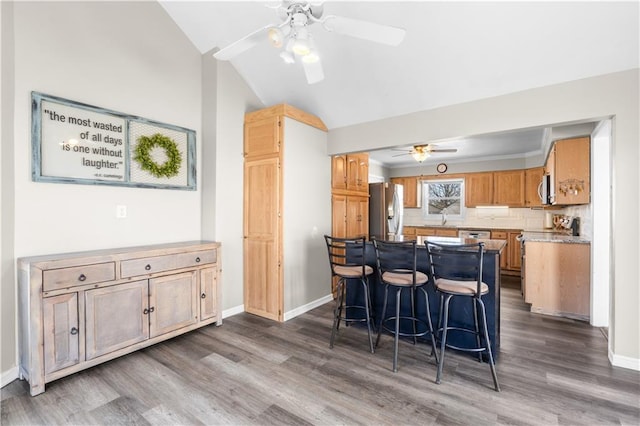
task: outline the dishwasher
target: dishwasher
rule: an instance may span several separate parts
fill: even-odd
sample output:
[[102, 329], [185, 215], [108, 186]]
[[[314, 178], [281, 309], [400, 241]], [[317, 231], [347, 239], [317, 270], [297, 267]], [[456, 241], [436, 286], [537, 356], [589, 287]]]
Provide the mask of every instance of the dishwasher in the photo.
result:
[[459, 238], [478, 239], [490, 239], [491, 235], [491, 232], [487, 230], [459, 230], [458, 235]]

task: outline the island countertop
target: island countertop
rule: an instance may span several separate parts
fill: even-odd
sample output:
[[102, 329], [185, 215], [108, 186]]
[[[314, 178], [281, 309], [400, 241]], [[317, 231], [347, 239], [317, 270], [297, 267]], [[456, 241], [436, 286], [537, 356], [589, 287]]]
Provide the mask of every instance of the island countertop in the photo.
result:
[[409, 241], [416, 240], [418, 246], [424, 246], [425, 241], [443, 244], [450, 244], [454, 245], [467, 244], [476, 244], [480, 242], [484, 243], [485, 248], [485, 252], [496, 253], [501, 253], [507, 244], [506, 240], [486, 239], [461, 238], [457, 237], [418, 236], [409, 237], [398, 236], [387, 238], [388, 241]]

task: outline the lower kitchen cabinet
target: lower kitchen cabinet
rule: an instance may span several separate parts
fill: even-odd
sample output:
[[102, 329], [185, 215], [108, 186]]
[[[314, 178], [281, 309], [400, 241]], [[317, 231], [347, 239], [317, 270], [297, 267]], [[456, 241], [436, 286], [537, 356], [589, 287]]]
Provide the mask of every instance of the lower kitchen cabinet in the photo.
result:
[[19, 297], [20, 377], [29, 381], [31, 395], [42, 393], [46, 383], [200, 327], [214, 323], [221, 325], [220, 244], [215, 242], [189, 242], [152, 246], [22, 258], [18, 260], [19, 273], [18, 288]]
[[525, 271], [524, 290], [525, 302], [531, 304], [531, 312], [562, 316], [584, 320], [588, 320], [590, 315], [590, 243], [573, 243], [526, 241], [525, 246]]

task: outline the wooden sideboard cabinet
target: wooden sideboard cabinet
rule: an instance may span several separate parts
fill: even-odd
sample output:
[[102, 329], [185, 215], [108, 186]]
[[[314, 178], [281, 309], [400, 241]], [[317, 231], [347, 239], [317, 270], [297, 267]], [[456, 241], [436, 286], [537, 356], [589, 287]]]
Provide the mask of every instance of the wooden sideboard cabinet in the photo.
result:
[[42, 394], [46, 383], [203, 326], [215, 323], [221, 326], [221, 245], [216, 242], [196, 241], [148, 246], [19, 258], [18, 266], [20, 378], [28, 380], [31, 395]]

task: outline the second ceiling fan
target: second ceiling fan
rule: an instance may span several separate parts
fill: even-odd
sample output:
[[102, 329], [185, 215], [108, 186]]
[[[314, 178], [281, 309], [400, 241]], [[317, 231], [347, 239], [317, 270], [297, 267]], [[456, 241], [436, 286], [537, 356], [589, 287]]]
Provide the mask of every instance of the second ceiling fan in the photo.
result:
[[424, 145], [417, 145], [413, 146], [410, 150], [401, 150], [406, 152], [392, 156], [395, 157], [406, 155], [410, 155], [417, 161], [421, 163], [433, 153], [454, 153], [458, 150], [454, 148], [446, 149], [440, 149], [436, 146], [431, 144], [426, 144]]
[[253, 32], [216, 52], [213, 56], [220, 60], [229, 60], [259, 43], [268, 40], [274, 47], [283, 49], [279, 56], [287, 63], [295, 63], [297, 57], [302, 62], [308, 84], [312, 84], [324, 80], [324, 74], [319, 55], [309, 28], [313, 24], [319, 23], [325, 30], [396, 47], [404, 38], [406, 31], [400, 28], [349, 18], [332, 15], [323, 16], [323, 4], [306, 1], [291, 1], [283, 0], [275, 9], [282, 22], [276, 25], [267, 25]]

